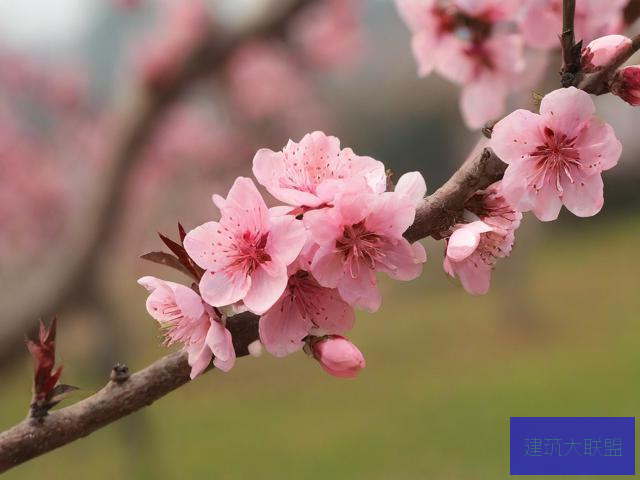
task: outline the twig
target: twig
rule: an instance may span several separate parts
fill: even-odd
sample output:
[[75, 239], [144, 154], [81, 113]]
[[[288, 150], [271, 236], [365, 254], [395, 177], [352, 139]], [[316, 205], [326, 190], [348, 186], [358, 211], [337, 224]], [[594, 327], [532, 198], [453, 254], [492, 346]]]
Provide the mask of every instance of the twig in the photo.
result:
[[[189, 381], [190, 369], [185, 352], [178, 352], [166, 356], [144, 369], [123, 380], [110, 382], [103, 388], [93, 395], [68, 407], [50, 413], [40, 422], [28, 418], [10, 429], [0, 434], [0, 473], [22, 463], [87, 435], [114, 421], [145, 407]], [[247, 347], [258, 335], [257, 317], [249, 314], [241, 314], [229, 320], [228, 327], [232, 333], [237, 356], [248, 355]]]
[[502, 178], [506, 165], [489, 148], [485, 148], [478, 157], [471, 158], [460, 167], [446, 183], [433, 194], [425, 198], [422, 204], [418, 206], [414, 223], [403, 235], [411, 242], [430, 236], [439, 239], [462, 215], [464, 204], [476, 191], [483, 189]]
[[562, 53], [563, 64], [561, 70], [561, 83], [564, 88], [573, 85], [579, 81], [581, 66], [580, 62], [582, 45], [582, 41], [576, 43], [575, 38], [574, 20], [575, 18], [575, 0], [563, 0], [563, 24], [560, 38]]

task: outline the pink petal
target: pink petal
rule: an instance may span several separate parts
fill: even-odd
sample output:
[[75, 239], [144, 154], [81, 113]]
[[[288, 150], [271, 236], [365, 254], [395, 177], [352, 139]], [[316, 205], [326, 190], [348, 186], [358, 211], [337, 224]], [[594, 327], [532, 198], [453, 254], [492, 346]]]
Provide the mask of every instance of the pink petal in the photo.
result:
[[212, 201], [216, 207], [220, 210], [222, 210], [226, 204], [226, 199], [218, 194], [213, 194], [212, 197]]
[[365, 223], [367, 229], [380, 235], [396, 238], [401, 238], [403, 234], [415, 220], [415, 203], [411, 198], [405, 195], [394, 192], [386, 192], [370, 200], [374, 202], [370, 204], [371, 211], [366, 218]]
[[544, 50], [560, 46], [558, 34], [561, 28], [561, 14], [551, 10], [550, 8], [545, 8], [545, 5], [551, 3], [549, 1], [531, 0], [528, 3], [533, 6], [525, 11], [519, 24], [526, 43], [532, 47]]
[[333, 241], [342, 234], [342, 226], [333, 209], [321, 209], [310, 211], [304, 214], [303, 220], [305, 225], [309, 230], [309, 238], [315, 242], [321, 244]]
[[[365, 219], [369, 213], [377, 197], [374, 195], [364, 193], [360, 194], [352, 194], [350, 193], [337, 198], [334, 206], [336, 215], [340, 220], [343, 225], [353, 225], [358, 223]], [[359, 183], [360, 182], [352, 182], [352, 185]]]
[[532, 205], [531, 200], [531, 190], [529, 187], [527, 178], [532, 175], [535, 163], [527, 161], [519, 161], [513, 163], [507, 167], [500, 185], [500, 191], [508, 203], [514, 208], [519, 211], [524, 212], [531, 210]]
[[603, 190], [603, 183], [601, 175], [597, 174], [586, 177], [576, 178], [573, 183], [569, 182], [563, 183], [563, 189], [562, 202], [568, 210], [578, 217], [589, 217], [598, 213], [601, 209], [604, 203]]
[[415, 206], [421, 203], [425, 196], [427, 189], [425, 181], [422, 175], [418, 172], [407, 172], [399, 178], [394, 190], [397, 193], [405, 194], [411, 198]]
[[594, 116], [595, 112], [595, 106], [589, 94], [574, 87], [568, 87], [553, 91], [545, 96], [542, 101], [540, 107], [540, 113], [549, 127], [558, 132], [563, 133], [569, 136], [576, 136], [579, 132], [582, 126]]
[[145, 276], [138, 279], [137, 283], [142, 286], [146, 289], [151, 292], [162, 286], [166, 284], [164, 281], [152, 276]]
[[464, 85], [470, 82], [476, 75], [475, 62], [470, 56], [465, 53], [468, 43], [452, 35], [449, 35], [442, 39], [438, 49], [438, 53], [436, 67], [436, 71], [445, 78], [459, 85]]
[[338, 289], [343, 299], [349, 304], [373, 313], [380, 308], [382, 301], [381, 294], [378, 287], [375, 272], [367, 268], [361, 268], [359, 275], [355, 279], [350, 275], [344, 275], [338, 285]]
[[400, 15], [405, 22], [413, 32], [420, 31], [428, 27], [433, 23], [431, 11], [435, 4], [434, 0], [396, 0], [396, 5]]
[[315, 298], [316, 302], [310, 313], [310, 319], [317, 327], [316, 334], [337, 334], [344, 333], [352, 329], [355, 323], [355, 315], [352, 307], [343, 300], [336, 289], [332, 289], [322, 287], [318, 289], [318, 294]]
[[302, 221], [298, 220], [292, 215], [271, 217], [269, 234], [265, 251], [273, 257], [277, 257], [285, 266], [291, 264], [299, 254], [307, 239], [307, 232]]
[[254, 232], [252, 233], [268, 231], [268, 210], [264, 201], [251, 179], [244, 177], [238, 177], [231, 188], [225, 201], [220, 222], [225, 227], [232, 231], [240, 230]]
[[610, 125], [597, 118], [593, 118], [579, 136], [576, 142], [576, 146], [579, 152], [582, 165], [582, 171], [588, 175], [599, 174], [602, 170], [607, 170], [613, 167], [618, 163], [622, 150], [622, 146], [613, 129]]
[[278, 357], [283, 357], [301, 349], [304, 343], [302, 339], [307, 336], [313, 325], [310, 320], [304, 317], [302, 312], [299, 310], [297, 302], [285, 293], [260, 319], [259, 324], [260, 339], [269, 353]]
[[236, 355], [233, 345], [231, 333], [218, 321], [212, 320], [205, 341], [214, 356], [214, 366], [219, 369], [225, 372], [229, 371], [234, 366]]
[[190, 319], [199, 319], [204, 313], [205, 309], [200, 296], [190, 288], [182, 285], [171, 283], [170, 285], [174, 293], [176, 305], [181, 311], [182, 315]]
[[504, 162], [508, 164], [514, 162], [526, 160], [534, 149], [543, 142], [540, 134], [542, 118], [541, 116], [527, 110], [520, 109], [515, 111], [496, 123], [493, 129], [492, 135], [489, 144], [499, 158]]
[[211, 221], [197, 227], [189, 232], [184, 240], [184, 246], [190, 258], [202, 268], [209, 270], [216, 271], [224, 268], [232, 261], [226, 252], [230, 247], [232, 233], [218, 222]]
[[335, 288], [339, 282], [344, 273], [344, 265], [341, 256], [335, 253], [333, 245], [323, 245], [314, 256], [310, 269], [313, 275], [322, 286]]
[[319, 205], [322, 201], [313, 193], [292, 188], [284, 188], [280, 186], [280, 179], [285, 171], [284, 153], [274, 151], [264, 148], [257, 151], [253, 161], [253, 173], [259, 183], [266, 187], [270, 194], [279, 200], [292, 205], [300, 206], [304, 205], [313, 207]]
[[469, 128], [474, 129], [480, 128], [489, 121], [497, 119], [504, 112], [506, 104], [507, 86], [502, 80], [491, 75], [482, 75], [479, 79], [468, 84], [463, 88], [460, 100], [461, 105], [461, 109], [465, 123]]
[[201, 279], [199, 285], [202, 298], [208, 303], [213, 306], [224, 306], [232, 304], [244, 298], [251, 286], [251, 279], [241, 270], [229, 268], [218, 272], [207, 271]]
[[[463, 227], [456, 229], [449, 238], [447, 246], [446, 255], [452, 260], [458, 262], [463, 260], [470, 256], [476, 249], [480, 241], [480, 236], [481, 232], [474, 228], [467, 228], [464, 225]], [[480, 224], [485, 222], [476, 222]]]
[[448, 257], [445, 258], [443, 266], [446, 272], [459, 279], [464, 288], [468, 293], [476, 295], [482, 295], [487, 293], [490, 287], [491, 273], [491, 268], [479, 259], [472, 261], [468, 259], [458, 263], [450, 261]]
[[436, 49], [439, 43], [437, 38], [433, 31], [424, 30], [414, 34], [411, 44], [412, 51], [418, 65], [418, 75], [421, 77], [425, 77], [431, 74], [435, 68], [437, 56], [436, 55]]
[[261, 266], [254, 271], [251, 275], [251, 285], [243, 299], [244, 303], [249, 310], [258, 315], [262, 314], [272, 307], [281, 295], [286, 287], [288, 278], [286, 268], [281, 268], [279, 272], [270, 272], [275, 274], [270, 274]]
[[376, 193], [381, 193], [385, 191], [387, 182], [386, 168], [383, 163], [368, 156], [360, 156], [355, 154], [351, 148], [344, 148], [340, 154], [344, 166], [340, 169], [340, 173], [344, 180], [348, 182], [360, 175], [365, 179], [365, 182], [371, 192]]
[[555, 186], [551, 185], [549, 182], [545, 182], [541, 189], [537, 191], [533, 191], [530, 198], [531, 204], [531, 209], [538, 219], [542, 221], [552, 221], [557, 219], [562, 206], [562, 201], [559, 193]]
[[211, 351], [204, 341], [200, 343], [195, 343], [190, 345], [186, 348], [188, 355], [188, 362], [191, 367], [190, 377], [192, 380], [204, 372], [210, 364], [212, 356]]
[[146, 301], [146, 307], [150, 316], [159, 322], [163, 322], [171, 320], [175, 317], [173, 313], [164, 313], [162, 306], [168, 303], [173, 303], [175, 297], [173, 291], [167, 282], [161, 280], [150, 276], [146, 276], [138, 280], [138, 283], [151, 291], [151, 292]]
[[411, 244], [405, 239], [401, 238], [395, 245], [391, 246], [385, 250], [385, 261], [391, 268], [379, 269], [385, 272], [393, 279], [404, 281], [409, 281], [419, 277], [422, 272], [423, 264], [426, 260], [426, 252], [422, 244], [418, 242]]

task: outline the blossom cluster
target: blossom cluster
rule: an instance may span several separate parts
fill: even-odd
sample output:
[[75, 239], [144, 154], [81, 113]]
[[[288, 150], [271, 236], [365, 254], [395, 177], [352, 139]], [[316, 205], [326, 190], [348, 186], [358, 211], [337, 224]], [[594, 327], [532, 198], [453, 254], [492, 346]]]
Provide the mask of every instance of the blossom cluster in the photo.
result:
[[182, 243], [190, 259], [203, 271], [196, 291], [184, 286], [146, 276], [138, 281], [152, 292], [147, 303], [148, 312], [163, 325], [168, 343], [183, 342], [188, 352], [193, 377], [204, 371], [213, 357], [214, 365], [225, 372], [232, 367], [235, 359], [231, 335], [224, 325], [225, 315], [247, 310], [261, 316], [259, 330], [261, 343], [273, 355], [284, 356], [308, 346], [326, 370], [341, 376], [352, 376], [365, 364], [358, 349], [341, 347], [347, 341], [341, 336], [352, 328], [355, 320], [354, 307], [373, 312], [379, 309], [382, 299], [375, 274], [382, 272], [396, 280], [412, 280], [420, 275], [426, 255], [423, 245], [405, 240], [403, 234], [414, 221], [417, 206], [426, 193], [426, 183], [419, 173], [413, 172], [400, 177], [393, 191], [387, 188], [387, 176], [384, 164], [370, 157], [356, 155], [350, 148], [342, 148], [338, 139], [318, 131], [306, 135], [297, 143], [291, 141], [279, 152], [261, 148], [254, 157], [253, 172], [256, 179], [276, 199], [285, 204], [269, 208], [253, 181], [245, 177], [237, 178], [225, 199], [214, 194], [213, 201], [220, 211], [220, 220], [208, 222], [188, 232]]
[[[559, 47], [558, 36], [562, 23], [562, 0], [396, 0], [399, 12], [413, 34], [412, 47], [420, 75], [425, 76], [435, 71], [445, 78], [462, 87], [460, 106], [465, 124], [472, 129], [478, 129], [487, 122], [498, 119], [505, 112], [507, 95], [531, 81], [524, 76], [527, 57], [525, 47], [543, 51]], [[585, 44], [601, 36], [620, 33], [624, 26], [623, 15], [626, 0], [587, 0], [576, 2], [575, 28], [577, 39], [582, 39]], [[526, 74], [530, 77], [535, 74], [528, 68]]]
[[[382, 303], [376, 276], [380, 271], [397, 280], [411, 280], [420, 276], [427, 254], [419, 242], [411, 243], [402, 236], [415, 220], [416, 210], [426, 192], [425, 180], [417, 171], [402, 175], [392, 190], [383, 163], [341, 147], [338, 139], [316, 130], [297, 142], [290, 141], [281, 151], [259, 149], [253, 160], [253, 173], [259, 184], [283, 204], [269, 208], [252, 179], [239, 176], [225, 198], [214, 194], [213, 201], [220, 211], [220, 220], [208, 222], [183, 235], [184, 253], [198, 269], [199, 285], [194, 289], [146, 276], [139, 281], [152, 292], [147, 303], [148, 312], [163, 325], [168, 343], [181, 342], [186, 346], [194, 377], [212, 363], [225, 372], [233, 366], [235, 356], [231, 334], [225, 327], [225, 316], [245, 311], [259, 315], [259, 341], [274, 356], [286, 356], [303, 348], [319, 360], [325, 370], [339, 377], [353, 377], [365, 365], [361, 352], [343, 337], [355, 324], [354, 307], [376, 312]], [[531, 211], [542, 221], [556, 220], [562, 206], [581, 218], [597, 214], [604, 202], [601, 172], [616, 166], [622, 147], [610, 125], [597, 118], [590, 95], [571, 86], [551, 92], [542, 99], [539, 114], [519, 109], [495, 124], [489, 145], [507, 165], [503, 179], [469, 197], [453, 225], [439, 234], [445, 240], [444, 270], [473, 294], [486, 294], [495, 263], [510, 254], [524, 212]]]
[[[253, 174], [259, 185], [282, 204], [270, 208], [252, 179], [239, 176], [226, 196], [212, 195], [221, 217], [180, 235], [182, 244], [168, 243], [181, 265], [199, 282], [190, 287], [146, 276], [138, 281], [151, 292], [146, 305], [149, 312], [163, 327], [167, 344], [180, 343], [186, 348], [193, 378], [212, 364], [225, 372], [233, 367], [236, 354], [226, 318], [247, 311], [259, 317], [259, 343], [278, 358], [303, 350], [320, 362], [324, 370], [337, 377], [355, 377], [366, 363], [360, 351], [344, 336], [355, 324], [355, 308], [376, 312], [382, 303], [377, 277], [381, 272], [396, 280], [411, 281], [419, 276], [427, 257], [423, 245], [404, 238], [426, 193], [426, 184], [420, 172], [406, 173], [393, 185], [382, 162], [341, 147], [338, 139], [315, 130], [296, 142], [290, 141], [279, 152], [261, 148], [253, 158]], [[496, 122], [484, 143], [506, 166], [502, 179], [475, 192], [435, 235], [445, 241], [443, 269], [472, 294], [485, 294], [489, 289], [492, 272], [498, 260], [510, 255], [524, 213], [530, 211], [541, 221], [556, 220], [563, 206], [577, 217], [597, 215], [604, 203], [602, 173], [616, 165], [623, 149], [612, 127], [597, 117], [592, 97], [585, 91], [570, 86], [553, 91], [541, 99], [538, 113], [519, 109]], [[397, 0], [400, 11], [414, 33], [413, 48], [422, 76], [434, 70], [464, 86], [461, 105], [467, 123], [474, 128], [502, 115], [508, 89], [522, 72], [523, 47], [550, 48], [538, 23], [559, 21], [556, 0], [451, 0]], [[592, 39], [580, 52], [581, 72], [591, 76], [618, 64], [634, 47], [630, 38], [615, 33]], [[303, 83], [286, 90], [281, 101], [268, 94], [250, 97], [241, 92], [255, 81], [256, 72], [244, 68], [248, 63], [240, 61], [230, 69], [239, 99], [256, 118], [278, 110], [286, 98], [302, 97]], [[576, 14], [576, 33], [588, 38], [620, 29], [621, 6], [615, 1], [601, 6], [594, 1], [582, 4]], [[640, 66], [628, 66], [612, 72], [605, 89], [634, 106], [640, 102]], [[264, 56], [264, 45], [248, 45], [241, 54]], [[287, 67], [270, 71], [272, 78], [295, 78]], [[516, 22], [517, 30], [501, 28], [508, 22]], [[331, 2], [341, 18], [351, 18]], [[257, 352], [255, 343], [248, 350]]]

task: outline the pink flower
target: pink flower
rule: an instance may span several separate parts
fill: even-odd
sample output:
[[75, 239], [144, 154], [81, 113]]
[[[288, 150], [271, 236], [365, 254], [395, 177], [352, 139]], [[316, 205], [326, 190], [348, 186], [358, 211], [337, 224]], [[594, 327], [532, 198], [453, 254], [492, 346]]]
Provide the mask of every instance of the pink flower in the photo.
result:
[[309, 60], [319, 67], [330, 68], [340, 65], [353, 64], [357, 59], [363, 47], [363, 37], [360, 22], [360, 0], [325, 0], [310, 5], [297, 15], [292, 25], [291, 32], [293, 39], [303, 50], [304, 58]]
[[316, 131], [304, 136], [299, 143], [289, 141], [282, 151], [277, 152], [264, 148], [257, 152], [253, 161], [253, 172], [257, 180], [277, 199], [291, 205], [300, 206], [316, 207], [331, 201], [342, 184], [349, 182], [355, 178], [366, 178], [371, 189], [376, 192], [383, 192], [386, 186], [386, 178], [384, 164], [369, 157], [358, 156], [349, 148], [341, 149], [339, 140], [335, 137], [326, 135], [322, 132]]
[[640, 106], [640, 65], [634, 65], [625, 67], [617, 71], [611, 83], [611, 92], [618, 96], [631, 105], [636, 106]]
[[299, 270], [290, 277], [287, 287], [280, 298], [260, 319], [259, 328], [260, 338], [266, 349], [275, 356], [285, 356], [302, 348], [304, 344], [303, 339], [310, 334], [319, 335], [343, 333], [351, 329], [355, 321], [353, 309], [341, 298], [336, 289], [322, 287], [307, 271]]
[[495, 34], [482, 41], [470, 42], [453, 36], [441, 43], [440, 50], [441, 56], [436, 68], [441, 75], [463, 88], [460, 100], [460, 106], [465, 123], [469, 128], [476, 129], [482, 127], [486, 122], [500, 117], [506, 108], [506, 99], [512, 85], [524, 69], [522, 36], [514, 34]]
[[582, 53], [582, 68], [587, 73], [591, 73], [600, 70], [620, 53], [631, 46], [631, 40], [625, 36], [619, 35], [609, 35], [595, 39], [589, 43]]
[[234, 365], [236, 356], [232, 341], [231, 333], [226, 329], [218, 315], [191, 289], [175, 283], [161, 280], [150, 276], [139, 278], [138, 283], [151, 292], [146, 302], [147, 310], [151, 316], [159, 322], [163, 330], [166, 345], [177, 343], [183, 344], [188, 354], [188, 361], [192, 369], [190, 375], [192, 379], [204, 372], [213, 358], [214, 366], [227, 373]]
[[418, 71], [420, 76], [427, 76], [432, 72], [436, 65], [439, 54], [438, 48], [443, 40], [451, 35], [456, 27], [456, 21], [451, 11], [443, 6], [436, 0], [396, 0], [397, 7], [401, 16], [413, 34], [412, 43], [413, 54], [418, 64]]
[[265, 313], [278, 299], [288, 283], [287, 266], [295, 260], [306, 240], [306, 233], [302, 222], [289, 215], [280, 215], [269, 211], [252, 181], [240, 176], [234, 183], [226, 199], [214, 194], [213, 200], [221, 211], [220, 222], [208, 222], [189, 232], [184, 241], [185, 250], [195, 262], [206, 271], [200, 282], [200, 293], [206, 302], [215, 307], [230, 305], [242, 300], [248, 309], [257, 314]]
[[[350, 188], [337, 196], [332, 208], [309, 211], [304, 216], [304, 221], [310, 232], [310, 239], [319, 245], [309, 269], [320, 285], [330, 288], [337, 288], [343, 299], [350, 304], [374, 312], [380, 307], [381, 298], [376, 279], [376, 271], [384, 272], [396, 280], [412, 280], [419, 276], [426, 258], [425, 250], [419, 242], [411, 244], [402, 236], [405, 231], [414, 221], [416, 204], [426, 191], [422, 177], [414, 173], [412, 181], [402, 180], [399, 184], [402, 188], [376, 195], [368, 192], [362, 187], [364, 180], [350, 182]], [[423, 187], [421, 191], [413, 186], [420, 182]], [[403, 192], [410, 191], [411, 195]]]
[[488, 290], [490, 285], [491, 273], [498, 258], [503, 258], [509, 255], [515, 239], [514, 232], [519, 227], [522, 215], [509, 206], [499, 192], [499, 181], [485, 190], [477, 192], [466, 204], [465, 216], [469, 223], [461, 223], [455, 226], [450, 236], [446, 239], [447, 245], [443, 267], [446, 272], [453, 277], [459, 278], [465, 290], [472, 294], [485, 294]]
[[[531, 47], [543, 49], [560, 48], [558, 33], [562, 28], [562, 0], [526, 0], [523, 13], [519, 18], [519, 24], [526, 43]], [[620, 32], [622, 10], [626, 4], [627, 0], [585, 0], [576, 2], [575, 15], [575, 31], [576, 39], [582, 40], [586, 43], [591, 41], [600, 36]]]
[[357, 347], [344, 337], [337, 335], [333, 335], [312, 344], [313, 354], [324, 370], [335, 377], [346, 378], [355, 378], [358, 374], [366, 365], [364, 357]]
[[508, 165], [502, 183], [502, 193], [509, 203], [521, 212], [532, 210], [541, 221], [549, 221], [557, 218], [562, 205], [576, 215], [582, 217], [592, 216], [599, 212], [603, 204], [603, 183], [600, 173], [616, 165], [621, 153], [622, 147], [611, 126], [595, 117], [595, 107], [589, 95], [573, 87], [552, 91], [542, 99], [539, 115], [525, 110], [516, 110], [495, 125], [490, 145], [498, 156]]
[[283, 45], [276, 42], [249, 41], [236, 49], [228, 63], [227, 70], [230, 97], [236, 108], [243, 114], [254, 121], [281, 114], [287, 110], [298, 108], [307, 103], [312, 95], [309, 82], [303, 71], [290, 51]]

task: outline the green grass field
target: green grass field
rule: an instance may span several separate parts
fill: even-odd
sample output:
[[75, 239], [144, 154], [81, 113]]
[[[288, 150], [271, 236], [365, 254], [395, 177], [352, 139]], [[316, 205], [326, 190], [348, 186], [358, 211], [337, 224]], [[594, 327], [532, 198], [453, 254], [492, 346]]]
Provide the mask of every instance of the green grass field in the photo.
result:
[[[640, 413], [640, 324], [640, 258], [637, 254], [640, 236], [640, 221], [619, 219], [573, 222], [563, 231], [547, 225], [537, 227], [547, 235], [525, 235], [510, 264], [497, 269], [493, 291], [486, 297], [471, 297], [441, 272], [441, 245], [428, 244], [430, 257], [423, 279], [407, 284], [383, 283], [385, 303], [376, 315], [361, 314], [352, 338], [366, 355], [367, 367], [356, 381], [332, 379], [302, 353], [285, 358], [242, 359], [230, 374], [210, 373], [131, 418], [7, 473], [6, 479], [175, 479], [179, 478], [254, 479], [332, 478], [341, 479], [508, 479], [509, 416], [635, 416]], [[22, 418], [28, 404], [30, 367], [26, 361], [0, 388], [0, 429]], [[134, 291], [122, 309], [138, 315], [133, 342], [145, 342], [126, 360], [137, 369], [164, 352], [152, 343], [158, 338], [151, 320], [144, 322], [143, 292]], [[102, 381], [82, 374], [72, 366], [83, 363], [90, 350], [73, 347], [79, 335], [71, 325], [61, 327], [59, 354], [68, 367], [63, 380], [84, 386], [87, 394]]]

